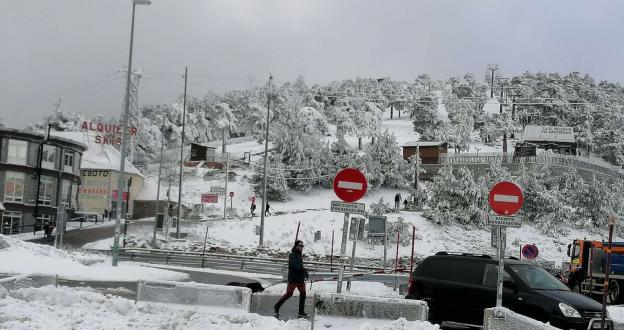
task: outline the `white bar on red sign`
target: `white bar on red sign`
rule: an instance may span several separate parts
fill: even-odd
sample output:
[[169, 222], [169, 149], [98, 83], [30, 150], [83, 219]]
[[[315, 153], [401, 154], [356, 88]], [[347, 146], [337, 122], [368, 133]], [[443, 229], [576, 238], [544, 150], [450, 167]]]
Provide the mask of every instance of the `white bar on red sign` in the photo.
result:
[[361, 190], [363, 189], [363, 184], [359, 182], [339, 181], [338, 184], [338, 188], [348, 189]]
[[502, 202], [517, 203], [520, 201], [519, 200], [518, 196], [512, 195], [508, 195], [494, 194], [493, 200], [496, 202]]

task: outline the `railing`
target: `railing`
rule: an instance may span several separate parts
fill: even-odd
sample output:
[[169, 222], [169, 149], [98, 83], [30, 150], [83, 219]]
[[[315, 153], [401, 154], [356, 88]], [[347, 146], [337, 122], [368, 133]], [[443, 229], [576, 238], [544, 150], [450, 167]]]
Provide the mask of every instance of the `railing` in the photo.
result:
[[[251, 272], [284, 276], [287, 271], [288, 260], [280, 258], [235, 255], [218, 253], [207, 253], [165, 250], [136, 248], [126, 248], [121, 250], [120, 257], [130, 261], [158, 263], [170, 264], [203, 268], [207, 267], [226, 270]], [[303, 262], [313, 273], [326, 274], [337, 274], [339, 266], [335, 263], [313, 261]], [[383, 270], [391, 273], [394, 269], [384, 269], [377, 267], [362, 265], [354, 265], [354, 271], [360, 273], [378, 271]], [[351, 273], [346, 273], [345, 277], [353, 274]]]
[[522, 163], [533, 164], [543, 164], [559, 166], [589, 171], [593, 173], [615, 177], [624, 177], [624, 170], [616, 166], [611, 165], [605, 162], [578, 156], [547, 153], [539, 154], [535, 156], [516, 156], [512, 153], [448, 153], [440, 155], [439, 164], [467, 164], [486, 164], [499, 162], [505, 164], [518, 164]]

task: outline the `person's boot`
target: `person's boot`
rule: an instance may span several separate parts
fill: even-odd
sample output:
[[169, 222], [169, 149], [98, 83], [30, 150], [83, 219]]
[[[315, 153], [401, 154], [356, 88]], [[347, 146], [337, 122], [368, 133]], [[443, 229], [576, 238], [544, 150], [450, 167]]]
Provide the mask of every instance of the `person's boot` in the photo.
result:
[[306, 296], [304, 295], [300, 295], [298, 313], [298, 318], [308, 318], [308, 316], [304, 311], [305, 304], [305, 300]]
[[278, 319], [279, 319], [280, 314], [279, 311], [279, 307], [276, 305], [274, 305], [274, 317]]

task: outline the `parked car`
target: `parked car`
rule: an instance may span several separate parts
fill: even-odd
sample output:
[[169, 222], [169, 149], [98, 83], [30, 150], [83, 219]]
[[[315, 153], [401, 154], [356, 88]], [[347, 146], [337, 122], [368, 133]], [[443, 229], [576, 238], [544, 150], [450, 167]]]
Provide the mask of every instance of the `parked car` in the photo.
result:
[[[427, 301], [430, 308], [430, 321], [436, 323], [457, 323], [475, 325], [482, 325], [484, 309], [496, 306], [496, 288], [498, 276], [498, 260], [487, 255], [439, 252], [435, 255], [425, 258], [413, 272], [406, 298], [423, 300]], [[505, 259], [502, 305], [513, 311], [563, 329], [587, 329], [591, 319], [601, 317], [602, 305], [583, 295], [574, 292], [541, 267], [515, 259]]]

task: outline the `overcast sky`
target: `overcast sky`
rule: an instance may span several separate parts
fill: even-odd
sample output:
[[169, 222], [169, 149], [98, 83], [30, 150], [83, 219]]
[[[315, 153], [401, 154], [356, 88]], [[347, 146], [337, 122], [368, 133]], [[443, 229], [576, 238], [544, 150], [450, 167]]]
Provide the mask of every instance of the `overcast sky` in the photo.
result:
[[[389, 76], [397, 80], [413, 80], [418, 74], [427, 73], [438, 79], [470, 72], [481, 80], [489, 63], [498, 64], [504, 77], [528, 71], [561, 72], [581, 71], [599, 80], [621, 81], [624, 67], [624, 1], [526, 0], [428, 0], [424, 1], [408, 0], [153, 0], [150, 6], [137, 6], [133, 63], [134, 69], [143, 69], [146, 77], [141, 80], [139, 101], [142, 105], [173, 102], [183, 91], [184, 66], [189, 66], [189, 95], [200, 97], [210, 90], [221, 92], [265, 83], [271, 71], [278, 84], [303, 76], [308, 84], [361, 77]], [[127, 65], [130, 34], [131, 0], [1, 0], [0, 5], [0, 115], [10, 127], [21, 128], [51, 112], [58, 99], [63, 98], [63, 109], [88, 115], [101, 114], [106, 117], [120, 116], [125, 81], [118, 71]]]

